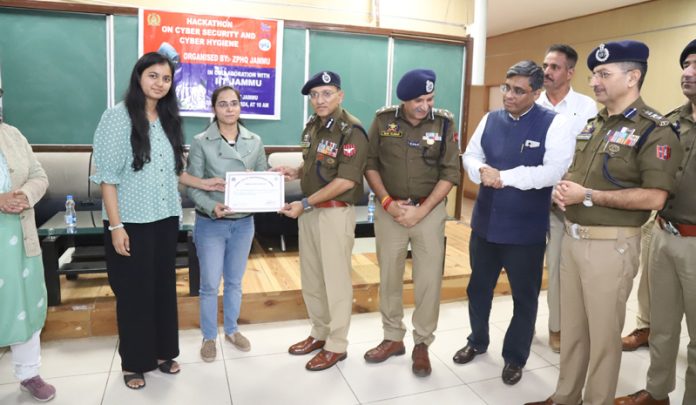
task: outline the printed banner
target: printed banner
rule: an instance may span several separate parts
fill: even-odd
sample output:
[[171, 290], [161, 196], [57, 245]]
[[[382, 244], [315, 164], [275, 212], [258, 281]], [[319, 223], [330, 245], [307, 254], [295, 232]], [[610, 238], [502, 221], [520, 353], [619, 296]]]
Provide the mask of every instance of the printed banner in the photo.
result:
[[201, 15], [141, 9], [139, 19], [140, 54], [157, 51], [170, 57], [175, 63], [174, 83], [182, 115], [195, 116], [212, 116], [210, 96], [216, 88], [225, 85], [232, 85], [241, 92], [242, 118], [267, 119], [280, 119], [280, 84], [282, 60], [283, 21], [277, 20], [257, 19]]

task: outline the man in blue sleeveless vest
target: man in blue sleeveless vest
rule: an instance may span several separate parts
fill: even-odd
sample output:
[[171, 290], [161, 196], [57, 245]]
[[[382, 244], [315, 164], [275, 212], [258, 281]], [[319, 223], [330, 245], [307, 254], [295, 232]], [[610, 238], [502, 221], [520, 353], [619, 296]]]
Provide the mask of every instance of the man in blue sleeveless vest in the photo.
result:
[[543, 270], [543, 262], [548, 228], [552, 186], [560, 180], [572, 158], [574, 141], [567, 118], [534, 103], [540, 94], [544, 76], [542, 68], [531, 61], [522, 61], [509, 68], [502, 86], [504, 108], [487, 114], [479, 124], [470, 141], [463, 157], [464, 166], [471, 180], [481, 184], [471, 220], [470, 259], [472, 272], [467, 291], [469, 299], [469, 315], [472, 332], [469, 336], [467, 345], [455, 354], [453, 361], [460, 364], [468, 363], [477, 355], [486, 352], [489, 342], [489, 320], [494, 288], [501, 271], [505, 268], [511, 287], [515, 307], [514, 314], [504, 340], [502, 355], [505, 363], [502, 374], [503, 382], [509, 385], [515, 384], [522, 378], [522, 370], [528, 358], [533, 337]]

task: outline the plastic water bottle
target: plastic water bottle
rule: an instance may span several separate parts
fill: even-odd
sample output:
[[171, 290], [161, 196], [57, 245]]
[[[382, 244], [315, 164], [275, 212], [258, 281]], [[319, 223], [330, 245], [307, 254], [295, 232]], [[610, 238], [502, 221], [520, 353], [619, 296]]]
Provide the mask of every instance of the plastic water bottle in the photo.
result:
[[368, 198], [367, 215], [367, 221], [371, 223], [374, 222], [375, 206], [375, 196], [374, 192], [370, 191]]
[[72, 195], [67, 195], [65, 206], [65, 213], [64, 217], [66, 228], [67, 233], [76, 233], [76, 227], [77, 217], [75, 207], [75, 203]]

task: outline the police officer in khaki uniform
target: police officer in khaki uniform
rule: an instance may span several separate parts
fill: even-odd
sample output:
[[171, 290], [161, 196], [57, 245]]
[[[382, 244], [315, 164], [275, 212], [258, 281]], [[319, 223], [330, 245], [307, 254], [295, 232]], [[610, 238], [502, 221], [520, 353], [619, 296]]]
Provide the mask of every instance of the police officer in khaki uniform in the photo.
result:
[[313, 76], [302, 88], [302, 95], [309, 95], [311, 104], [315, 112], [310, 118], [302, 134], [303, 164], [300, 168], [278, 168], [290, 179], [301, 178], [301, 187], [305, 198], [288, 204], [281, 212], [290, 218], [298, 218], [299, 234], [299, 249], [303, 297], [312, 323], [312, 330], [308, 338], [289, 347], [289, 354], [301, 355], [310, 353], [317, 349], [323, 349], [306, 364], [306, 368], [311, 371], [323, 370], [346, 358], [347, 337], [352, 309], [351, 255], [354, 242], [355, 218], [354, 204], [363, 197], [363, 180], [368, 148], [367, 136], [359, 120], [340, 106], [344, 96], [339, 75], [326, 70]]
[[613, 405], [621, 358], [621, 332], [624, 324], [626, 303], [638, 265], [641, 225], [648, 220], [651, 210], [661, 209], [674, 185], [674, 177], [683, 153], [678, 137], [670, 123], [642, 101], [639, 90], [645, 77], [649, 50], [645, 44], [635, 41], [621, 41], [602, 44], [588, 55], [588, 66], [593, 73], [589, 80], [597, 100], [605, 106], [576, 138], [576, 153], [568, 172], [553, 193], [554, 202], [566, 211], [566, 233], [563, 237], [561, 259], [561, 367], [556, 391], [551, 398], [535, 404], [600, 405]]
[[379, 109], [369, 131], [370, 143], [366, 177], [380, 203], [375, 214], [375, 229], [377, 253], [380, 269], [380, 307], [383, 322], [384, 340], [376, 347], [366, 352], [364, 357], [367, 362], [379, 363], [394, 355], [405, 354], [402, 294], [407, 247], [410, 241], [412, 251], [415, 306], [412, 320], [414, 326], [413, 337], [415, 345], [412, 355], [413, 362], [412, 371], [418, 376], [427, 376], [432, 372], [427, 349], [433, 341], [439, 313], [440, 293], [444, 260], [444, 232], [446, 216], [445, 198], [453, 186], [459, 183], [458, 144], [454, 138], [455, 126], [451, 112], [433, 108], [436, 75], [432, 70], [416, 69], [406, 73], [397, 84], [397, 95], [403, 104]]
[[688, 367], [685, 376], [686, 389], [681, 404], [696, 404], [696, 187], [696, 158], [694, 148], [696, 144], [696, 40], [692, 40], [682, 52], [679, 61], [682, 68], [681, 85], [683, 93], [688, 99], [687, 103], [668, 114], [668, 119], [680, 129], [680, 140], [685, 152], [676, 177], [676, 185], [674, 195], [659, 213], [656, 220], [657, 225], [653, 229], [650, 251], [651, 263], [650, 282], [651, 305], [650, 309], [651, 327], [649, 342], [651, 363], [647, 375], [646, 389], [616, 400], [616, 405], [666, 405], [670, 403], [668, 395], [675, 387], [676, 362], [680, 341], [682, 317], [685, 313], [690, 340], [687, 350]]

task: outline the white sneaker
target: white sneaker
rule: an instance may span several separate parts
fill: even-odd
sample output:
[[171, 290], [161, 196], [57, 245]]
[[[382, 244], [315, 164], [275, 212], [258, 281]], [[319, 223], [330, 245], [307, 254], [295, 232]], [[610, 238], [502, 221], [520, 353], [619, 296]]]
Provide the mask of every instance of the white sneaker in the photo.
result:
[[238, 331], [230, 335], [225, 336], [226, 340], [233, 344], [235, 348], [241, 351], [247, 352], [251, 350], [250, 341], [245, 337]]

